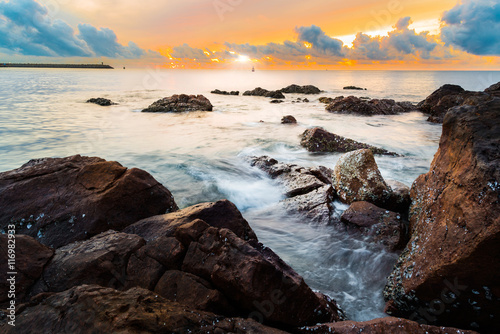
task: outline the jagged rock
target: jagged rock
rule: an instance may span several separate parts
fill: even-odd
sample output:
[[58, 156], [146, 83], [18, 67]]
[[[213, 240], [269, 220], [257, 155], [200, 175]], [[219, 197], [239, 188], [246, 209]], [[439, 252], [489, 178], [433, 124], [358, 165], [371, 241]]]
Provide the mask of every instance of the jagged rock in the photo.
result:
[[152, 104], [147, 108], [142, 110], [142, 112], [176, 112], [199, 111], [212, 111], [213, 107], [211, 103], [207, 98], [202, 95], [190, 95], [183, 94], [179, 95], [175, 95], [161, 99], [157, 101]]
[[336, 152], [343, 153], [361, 149], [370, 149], [375, 154], [380, 154], [384, 155], [397, 156], [398, 154], [366, 144], [354, 141], [354, 140], [336, 135], [318, 127], [317, 127], [306, 130], [302, 135], [301, 145], [311, 152]]
[[120, 230], [142, 218], [177, 210], [177, 206], [171, 193], [148, 173], [136, 168], [128, 169], [116, 162], [111, 162], [95, 157], [84, 157], [78, 155], [65, 158], [48, 158], [33, 160], [19, 168], [11, 171], [0, 173], [0, 213], [0, 228], [5, 231], [10, 223], [16, 225], [16, 233], [30, 235], [43, 244], [56, 248], [78, 240], [84, 240], [109, 229]]
[[345, 90], [366, 90], [368, 89], [364, 88], [353, 86], [346, 86], [342, 88]]
[[390, 317], [386, 317], [363, 322], [346, 321], [322, 324], [310, 327], [301, 328], [298, 333], [309, 334], [328, 334], [332, 333], [343, 334], [357, 334], [361, 333], [366, 334], [384, 334], [388, 333], [395, 334], [472, 334], [478, 334], [477, 332], [447, 327], [430, 326], [425, 324], [420, 324], [416, 322], [405, 319]]
[[312, 85], [298, 86], [300, 85], [293, 84], [289, 86], [281, 89], [280, 91], [283, 93], [290, 93], [309, 94], [317, 94], [322, 93], [320, 89]]
[[108, 106], [115, 105], [117, 104], [108, 99], [104, 98], [92, 98], [86, 101], [88, 103], [92, 103], [97, 104], [101, 106]]
[[284, 116], [281, 120], [281, 123], [284, 124], [296, 124], [297, 122], [297, 120], [291, 115], [286, 115], [288, 116]]
[[384, 293], [387, 302], [387, 311], [394, 315], [406, 317], [434, 324], [476, 329], [482, 333], [495, 333], [500, 326], [498, 311], [500, 303], [500, 247], [500, 167], [500, 98], [477, 106], [464, 106], [452, 108], [445, 116], [439, 148], [428, 173], [417, 178], [411, 189], [410, 227], [411, 239], [389, 278]]
[[[0, 272], [0, 306], [9, 301], [8, 295], [11, 288], [11, 283], [15, 283], [15, 289], [11, 289], [15, 292], [16, 300], [18, 303], [26, 297], [27, 290], [38, 280], [42, 273], [44, 267], [54, 254], [53, 250], [37, 242], [34, 238], [24, 235], [17, 234], [14, 239], [7, 234], [0, 235], [0, 236], [0, 260], [3, 268]], [[12, 278], [7, 272], [17, 272], [13, 281], [6, 281]], [[9, 258], [11, 264], [9, 265]]]
[[275, 99], [283, 99], [286, 97], [279, 91], [269, 91], [260, 87], [258, 87], [251, 91], [247, 91], [242, 94], [245, 96], [258, 96], [269, 97]]
[[24, 332], [32, 334], [65, 333], [81, 334], [86, 333], [180, 333], [266, 333], [275, 334], [286, 333], [276, 329], [267, 327], [252, 319], [228, 318], [211, 313], [199, 311], [191, 307], [164, 299], [156, 293], [140, 288], [135, 288], [125, 291], [119, 291], [94, 285], [82, 285], [60, 293], [40, 295], [33, 299], [31, 303], [24, 306], [18, 310], [15, 326], [4, 325], [2, 329], [5, 334]]
[[231, 92], [226, 91], [222, 91], [218, 89], [216, 89], [210, 92], [213, 94], [224, 95], [235, 95], [235, 96], [239, 95], [239, 91], [229, 91]]
[[390, 250], [393, 251], [404, 248], [408, 239], [405, 225], [400, 214], [380, 208], [368, 202], [362, 201], [352, 203], [348, 209], [341, 215], [341, 221], [345, 226], [347, 231], [369, 237], [373, 241], [382, 244]]
[[352, 96], [349, 96], [345, 98], [339, 97], [334, 99], [326, 108], [326, 111], [344, 114], [355, 114], [368, 116], [375, 115], [393, 115], [415, 110], [417, 109], [411, 102], [396, 102], [390, 99], [373, 99], [369, 100]]

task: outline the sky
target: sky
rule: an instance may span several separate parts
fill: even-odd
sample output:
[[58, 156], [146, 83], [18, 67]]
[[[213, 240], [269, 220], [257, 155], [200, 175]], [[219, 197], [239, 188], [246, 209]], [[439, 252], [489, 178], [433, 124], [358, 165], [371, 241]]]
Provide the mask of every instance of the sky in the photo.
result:
[[105, 63], [114, 66], [202, 69], [257, 68], [255, 69], [372, 70], [500, 70], [500, 0], [331, 0], [130, 0], [0, 0], [0, 62], [87, 63]]

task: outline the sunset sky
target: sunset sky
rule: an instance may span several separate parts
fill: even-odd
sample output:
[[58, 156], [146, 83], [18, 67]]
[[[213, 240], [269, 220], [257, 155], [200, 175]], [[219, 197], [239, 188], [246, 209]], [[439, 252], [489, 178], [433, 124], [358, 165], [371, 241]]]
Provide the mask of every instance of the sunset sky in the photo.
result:
[[116, 66], [144, 67], [157, 66], [168, 68], [248, 68], [254, 66], [261, 69], [457, 69], [500, 70], [500, 0], [415, 0], [352, 0], [346, 1], [300, 0], [90, 0], [0, 0], [0, 62], [45, 62], [86, 63], [103, 62]]

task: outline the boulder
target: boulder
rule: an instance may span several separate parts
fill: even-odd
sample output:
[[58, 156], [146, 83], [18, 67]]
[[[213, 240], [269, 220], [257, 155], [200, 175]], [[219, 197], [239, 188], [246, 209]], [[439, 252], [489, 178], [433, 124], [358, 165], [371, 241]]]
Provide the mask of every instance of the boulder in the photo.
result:
[[405, 319], [390, 317], [386, 317], [363, 322], [347, 321], [332, 323], [321, 324], [314, 326], [301, 328], [298, 333], [309, 334], [328, 334], [332, 333], [343, 334], [356, 334], [360, 333], [369, 334], [384, 334], [388, 333], [395, 334], [406, 334], [410, 333], [415, 334], [478, 334], [477, 332], [447, 327], [439, 327], [422, 324]]
[[307, 85], [301, 86], [294, 84], [293, 84], [289, 86], [281, 89], [280, 91], [283, 93], [290, 93], [309, 94], [317, 94], [322, 93], [320, 89], [312, 85]]
[[494, 95], [498, 97], [500, 97], [500, 82], [493, 84], [487, 88], [485, 90], [486, 93]]
[[365, 88], [363, 88], [355, 86], [346, 86], [342, 88], [345, 90], [368, 90]]
[[352, 203], [348, 209], [344, 211], [341, 217], [341, 221], [349, 232], [368, 237], [371, 241], [382, 244], [391, 251], [402, 249], [408, 240], [407, 237], [406, 227], [402, 219], [401, 214], [389, 211], [378, 207], [368, 202], [362, 201]]
[[331, 133], [319, 127], [308, 129], [302, 134], [301, 145], [311, 152], [336, 152], [343, 153], [361, 149], [370, 149], [374, 154], [378, 154], [394, 156], [398, 156], [397, 153], [392, 152], [366, 144], [354, 141], [354, 140]]
[[229, 91], [231, 92], [226, 91], [222, 91], [218, 89], [216, 89], [210, 92], [213, 94], [224, 95], [235, 95], [235, 96], [239, 95], [239, 91]]
[[269, 91], [260, 87], [258, 87], [251, 91], [246, 91], [242, 94], [245, 96], [258, 96], [269, 97], [275, 99], [283, 99], [286, 97], [279, 91]]
[[109, 229], [120, 230], [143, 218], [177, 210], [177, 206], [171, 193], [148, 173], [136, 168], [128, 169], [116, 162], [111, 162], [95, 157], [84, 157], [78, 155], [65, 158], [48, 158], [33, 160], [19, 168], [11, 171], [0, 173], [0, 213], [0, 228], [5, 231], [9, 224], [15, 224], [16, 233], [30, 235], [43, 244], [56, 248], [78, 240], [84, 240]]
[[142, 112], [178, 112], [201, 111], [212, 111], [213, 107], [211, 103], [207, 98], [202, 95], [190, 95], [183, 94], [179, 95], [175, 95], [161, 99], [157, 101], [152, 104], [147, 108], [142, 110]]
[[275, 104], [279, 104], [285, 102], [282, 100], [271, 100], [270, 103]]
[[140, 288], [135, 288], [125, 291], [120, 291], [95, 285], [82, 285], [60, 293], [40, 295], [19, 309], [16, 318], [15, 327], [8, 325], [3, 325], [2, 332], [8, 334], [21, 332], [35, 334], [58, 333], [132, 333], [136, 334], [145, 333], [265, 333], [275, 334], [286, 333], [276, 329], [267, 327], [252, 319], [234, 318], [229, 318], [211, 313], [198, 311], [191, 307], [174, 302], [163, 298], [156, 293]]
[[329, 97], [320, 97], [319, 100], [320, 103], [329, 104], [333, 102], [334, 100], [333, 98]]
[[352, 96], [349, 96], [345, 98], [340, 97], [333, 100], [326, 108], [326, 111], [344, 114], [353, 114], [369, 116], [374, 115], [393, 115], [415, 110], [417, 109], [411, 102], [396, 102], [390, 99], [365, 99]]
[[500, 326], [498, 311], [500, 304], [500, 247], [500, 167], [500, 98], [477, 106], [464, 106], [452, 108], [445, 116], [442, 135], [438, 151], [433, 160], [429, 173], [419, 176], [411, 188], [410, 226], [411, 238], [389, 278], [384, 293], [387, 302], [387, 313], [434, 324], [476, 329], [482, 333], [495, 333]]
[[88, 103], [93, 103], [102, 106], [108, 106], [115, 105], [117, 104], [108, 99], [104, 98], [92, 98], [86, 101]]
[[[24, 300], [28, 289], [39, 279], [45, 266], [54, 254], [53, 250], [41, 244], [31, 237], [19, 234], [12, 238], [11, 234], [2, 234], [0, 237], [0, 260], [3, 268], [0, 272], [0, 306], [9, 301], [8, 295], [11, 285], [7, 280], [12, 277], [7, 272], [16, 272], [15, 279], [15, 293], [17, 302]], [[14, 251], [9, 252], [9, 249]], [[11, 261], [9, 265], [9, 258]]]
[[284, 116], [281, 120], [281, 123], [284, 124], [296, 124], [297, 122], [297, 120], [291, 115], [286, 115], [288, 116]]

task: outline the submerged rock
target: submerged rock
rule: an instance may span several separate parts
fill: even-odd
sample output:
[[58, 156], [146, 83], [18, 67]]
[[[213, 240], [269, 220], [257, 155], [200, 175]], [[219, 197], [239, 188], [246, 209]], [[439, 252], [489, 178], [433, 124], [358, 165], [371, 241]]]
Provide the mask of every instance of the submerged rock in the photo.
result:
[[439, 148], [428, 173], [417, 178], [411, 189], [410, 227], [411, 239], [398, 261], [383, 293], [387, 301], [387, 311], [394, 315], [406, 317], [427, 323], [476, 329], [482, 333], [495, 333], [500, 326], [498, 311], [500, 303], [500, 247], [500, 150], [500, 98], [477, 106], [464, 106], [452, 108], [445, 116]]
[[157, 101], [152, 104], [147, 108], [142, 110], [142, 112], [176, 112], [199, 111], [212, 111], [213, 107], [211, 103], [207, 98], [202, 95], [188, 95], [183, 94], [179, 95], [175, 95], [161, 99]]
[[92, 103], [97, 104], [101, 106], [108, 106], [115, 105], [117, 104], [108, 99], [104, 98], [92, 98], [86, 101], [88, 103]]
[[56, 248], [78, 240], [84, 240], [109, 229], [120, 230], [142, 218], [177, 210], [177, 206], [171, 193], [148, 173], [136, 168], [128, 169], [117, 162], [111, 162], [95, 157], [84, 157], [77, 155], [65, 158], [48, 158], [33, 160], [19, 168], [11, 171], [0, 173], [0, 228], [6, 232], [8, 224], [15, 224], [16, 233], [30, 235], [43, 244]]
[[269, 97], [275, 99], [283, 99], [286, 97], [279, 91], [269, 91], [260, 87], [258, 87], [251, 91], [246, 91], [242, 94], [245, 96], [258, 96]]
[[275, 104], [283, 103], [285, 101], [281, 100], [271, 100], [270, 103]]
[[321, 93], [321, 90], [317, 87], [310, 85], [301, 86], [294, 84], [293, 84], [289, 86], [281, 89], [280, 91], [283, 93], [290, 93], [309, 94], [317, 94]]
[[329, 132], [321, 128], [316, 127], [307, 130], [302, 134], [301, 145], [311, 152], [336, 152], [343, 153], [361, 149], [370, 149], [374, 154], [378, 154], [394, 156], [398, 156], [398, 154], [366, 144], [354, 141], [354, 140], [339, 136]]
[[210, 92], [213, 94], [224, 95], [235, 95], [235, 96], [239, 95], [239, 91], [229, 91], [231, 92], [226, 91], [222, 91], [218, 89], [216, 89]]
[[363, 88], [355, 86], [346, 86], [342, 88], [345, 90], [368, 90], [365, 88]]
[[418, 109], [410, 102], [396, 102], [390, 99], [370, 99], [360, 98], [352, 96], [345, 97], [347, 98], [339, 97], [335, 98], [326, 108], [326, 111], [344, 114], [355, 114], [368, 116], [375, 115], [394, 115]]
[[284, 116], [281, 120], [281, 123], [284, 124], [296, 124], [297, 122], [297, 120], [291, 115], [286, 115], [288, 116]]

